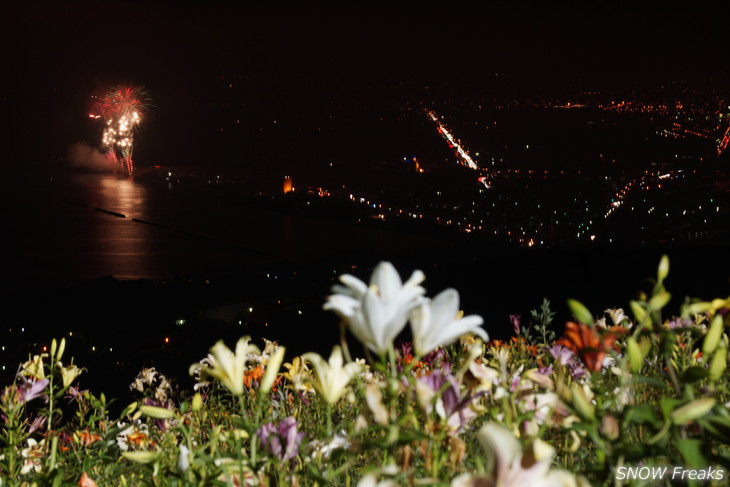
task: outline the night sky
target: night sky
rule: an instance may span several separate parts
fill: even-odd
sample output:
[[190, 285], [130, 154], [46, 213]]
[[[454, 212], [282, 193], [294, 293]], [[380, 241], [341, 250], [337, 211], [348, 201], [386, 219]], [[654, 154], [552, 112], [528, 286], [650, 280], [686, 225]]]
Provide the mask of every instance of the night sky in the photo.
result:
[[441, 9], [387, 12], [342, 13], [306, 10], [243, 9], [218, 2], [207, 3], [122, 1], [108, 2], [77, 1], [71, 2], [4, 2], [0, 26], [3, 66], [1, 78], [3, 111], [20, 114], [4, 133], [14, 158], [26, 156], [29, 145], [39, 152], [34, 157], [44, 157], [38, 148], [47, 145], [52, 153], [80, 139], [92, 139], [96, 134], [80, 123], [88, 110], [89, 96], [124, 82], [146, 87], [153, 95], [152, 130], [156, 141], [162, 141], [149, 158], [160, 159], [164, 150], [177, 159], [205, 127], [196, 125], [201, 108], [220, 102], [214, 83], [222, 76], [238, 76], [246, 80], [245, 101], [251, 124], [272, 116], [295, 116], [312, 119], [338, 104], [381, 99], [391, 86], [434, 86], [453, 91], [477, 91], [497, 73], [509, 75], [516, 90], [593, 89], [617, 84], [627, 86], [650, 80], [711, 74], [725, 71], [728, 62], [722, 57], [727, 21], [709, 6], [686, 6], [680, 9], [657, 3], [631, 8], [605, 2], [574, 6], [498, 3], [481, 12]]
[[218, 2], [209, 3], [120, 1], [112, 2], [77, 1], [73, 2], [11, 2], [3, 5], [3, 53], [10, 65], [18, 68], [10, 71], [22, 80], [23, 73], [64, 80], [138, 78], [151, 82], [192, 79], [206, 73], [228, 70], [296, 78], [339, 73], [343, 80], [355, 80], [376, 74], [441, 78], [458, 71], [460, 77], [478, 76], [498, 69], [544, 75], [546, 67], [553, 73], [594, 75], [615, 72], [633, 74], [690, 69], [721, 62], [726, 21], [709, 6], [666, 7], [658, 4], [627, 8], [610, 1], [569, 7], [552, 4], [533, 6], [502, 2], [481, 13], [457, 10], [343, 14], [330, 12], [253, 10], [237, 9]]

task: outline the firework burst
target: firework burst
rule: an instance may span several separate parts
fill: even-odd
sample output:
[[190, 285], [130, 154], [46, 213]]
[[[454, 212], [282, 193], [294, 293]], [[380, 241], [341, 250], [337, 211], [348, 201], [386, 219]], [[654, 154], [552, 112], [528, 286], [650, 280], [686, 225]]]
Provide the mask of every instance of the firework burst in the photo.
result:
[[149, 105], [149, 94], [140, 87], [122, 86], [113, 88], [95, 103], [97, 114], [89, 115], [93, 118], [101, 118], [104, 122], [104, 129], [102, 135], [102, 145], [106, 150], [106, 155], [115, 166], [121, 166], [129, 175], [133, 174], [134, 167], [132, 155], [133, 151], [134, 132], [141, 122], [144, 114], [147, 110]]

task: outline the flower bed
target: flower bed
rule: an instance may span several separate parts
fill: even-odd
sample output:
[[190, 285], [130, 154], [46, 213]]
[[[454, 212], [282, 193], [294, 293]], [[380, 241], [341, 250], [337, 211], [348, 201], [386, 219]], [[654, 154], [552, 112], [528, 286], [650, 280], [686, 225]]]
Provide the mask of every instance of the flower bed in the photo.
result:
[[[143, 369], [130, 386], [139, 399], [111, 418], [106, 397], [73, 386], [82, 369], [66, 360], [66, 340], [53, 341], [50, 350], [21, 364], [16, 381], [3, 389], [0, 399], [0, 486], [11, 485], [180, 485], [356, 485], [361, 487], [398, 485], [491, 486], [668, 485], [678, 484], [727, 485], [730, 468], [730, 426], [726, 327], [730, 298], [684, 303], [680, 317], [664, 318], [661, 311], [671, 299], [663, 284], [670, 266], [665, 256], [660, 263], [653, 290], [630, 303], [631, 317], [619, 309], [607, 310], [596, 318], [579, 301], [568, 301], [575, 320], [566, 324], [563, 336], [555, 341], [548, 302], [525, 324], [513, 317], [515, 335], [508, 341], [489, 341], [479, 316], [462, 316], [458, 293], [451, 288], [430, 299], [421, 284], [425, 276], [417, 271], [405, 283], [389, 263], [380, 263], [367, 283], [344, 274], [324, 306], [341, 316], [340, 342], [327, 358], [314, 353], [287, 358], [284, 346], [265, 340], [261, 348], [245, 336], [231, 349], [220, 341], [189, 372], [198, 380], [193, 391], [176, 391], [168, 378], [154, 369]], [[365, 347], [365, 359], [351, 357], [345, 337], [348, 329]], [[393, 341], [409, 325], [413, 342], [397, 344]]]

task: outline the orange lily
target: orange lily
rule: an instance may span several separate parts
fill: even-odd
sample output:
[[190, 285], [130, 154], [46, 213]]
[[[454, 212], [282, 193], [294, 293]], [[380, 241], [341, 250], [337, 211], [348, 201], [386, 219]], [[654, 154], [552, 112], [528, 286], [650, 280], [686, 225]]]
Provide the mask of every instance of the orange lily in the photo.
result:
[[564, 334], [566, 335], [555, 343], [564, 346], [572, 351], [581, 358], [589, 370], [595, 372], [601, 370], [603, 362], [608, 352], [611, 348], [615, 348], [615, 343], [619, 336], [626, 333], [626, 329], [620, 326], [610, 327], [602, 336], [598, 331], [596, 327], [587, 325], [581, 323], [567, 322]]

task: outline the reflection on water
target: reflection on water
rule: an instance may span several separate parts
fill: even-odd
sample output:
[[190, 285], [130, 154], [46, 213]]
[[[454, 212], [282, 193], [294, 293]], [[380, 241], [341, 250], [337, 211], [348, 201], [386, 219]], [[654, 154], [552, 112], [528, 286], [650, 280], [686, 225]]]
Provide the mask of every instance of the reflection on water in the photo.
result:
[[230, 273], [272, 260], [298, 261], [319, 258], [346, 250], [372, 251], [377, 256], [392, 248], [424, 248], [424, 237], [408, 236], [345, 222], [280, 214], [230, 202], [223, 189], [212, 186], [188, 184], [172, 185], [159, 181], [139, 180], [111, 175], [71, 175], [50, 184], [39, 184], [18, 192], [34, 196], [24, 199], [24, 204], [14, 206], [11, 215], [14, 250], [8, 266], [21, 282], [78, 282], [109, 275], [121, 279], [147, 278], [161, 280], [196, 275], [205, 277]]
[[130, 213], [136, 213], [143, 209], [147, 200], [148, 189], [145, 185], [135, 182], [133, 178], [102, 177], [98, 179], [99, 183], [99, 190], [97, 194], [100, 199], [100, 206], [123, 214]]

